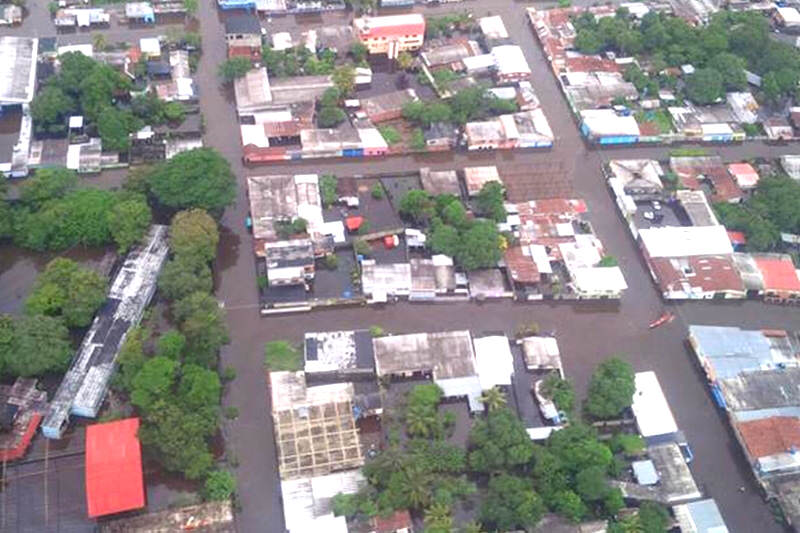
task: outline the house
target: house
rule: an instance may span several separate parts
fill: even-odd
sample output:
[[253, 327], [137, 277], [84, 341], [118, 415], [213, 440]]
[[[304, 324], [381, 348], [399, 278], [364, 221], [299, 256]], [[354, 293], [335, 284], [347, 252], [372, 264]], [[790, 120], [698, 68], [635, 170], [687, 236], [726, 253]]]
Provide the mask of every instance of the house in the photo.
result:
[[22, 24], [23, 12], [22, 7], [12, 4], [8, 4], [4, 5], [0, 5], [0, 26]]
[[0, 63], [0, 107], [29, 103], [33, 100], [36, 77], [38, 48], [39, 40], [35, 38], [8, 36], [0, 36], [0, 56], [5, 59]]
[[245, 116], [254, 114], [260, 111], [264, 110], [272, 105], [272, 95], [267, 70], [265, 67], [249, 70], [243, 77], [234, 80], [234, 89], [236, 101], [237, 111], [241, 119]]
[[424, 65], [429, 68], [447, 68], [456, 71], [461, 71], [466, 70], [463, 61], [465, 58], [479, 55], [481, 51], [477, 42], [466, 39], [454, 39], [435, 45], [428, 43], [425, 49], [420, 55]]
[[726, 94], [726, 101], [737, 121], [741, 123], [754, 124], [759, 121], [758, 112], [759, 106], [752, 94], [749, 92], [732, 92]]
[[697, 190], [682, 189], [675, 192], [675, 197], [679, 205], [686, 214], [692, 226], [714, 226], [719, 224], [715, 214], [704, 192]]
[[639, 231], [639, 241], [653, 278], [661, 290], [664, 299], [733, 298], [744, 298], [746, 294], [744, 284], [733, 259], [733, 249], [724, 226], [719, 225], [707, 226], [673, 226], [645, 228]]
[[89, 27], [93, 25], [110, 23], [110, 14], [103, 9], [97, 8], [64, 8], [57, 11], [52, 21], [56, 27]]
[[496, 166], [480, 166], [478, 167], [467, 167], [463, 169], [464, 178], [468, 196], [473, 197], [479, 193], [485, 184], [492, 182], [498, 182], [503, 185]]
[[490, 52], [494, 61], [494, 74], [498, 83], [510, 83], [523, 81], [529, 79], [531, 75], [531, 70], [528, 64], [521, 47], [514, 45], [500, 45], [492, 48]]
[[583, 135], [592, 141], [602, 145], [623, 144], [633, 144], [638, 142], [640, 134], [638, 124], [633, 116], [621, 116], [611, 109], [593, 109], [580, 111], [581, 129]]
[[461, 198], [461, 190], [457, 174], [455, 170], [433, 171], [429, 167], [420, 168], [420, 178], [423, 189], [434, 196], [445, 194], [451, 194]]
[[511, 388], [514, 371], [514, 358], [510, 348], [508, 338], [504, 335], [492, 335], [473, 339], [473, 344], [475, 353], [476, 371], [478, 375], [481, 389], [485, 391], [497, 387], [507, 389]]
[[149, 59], [156, 59], [160, 58], [161, 54], [161, 44], [158, 38], [155, 37], [151, 38], [141, 38], [139, 42], [139, 48], [141, 51], [142, 57]]
[[763, 292], [765, 301], [776, 303], [789, 303], [796, 304], [800, 303], [800, 275], [794, 264], [791, 256], [787, 254], [753, 254], [754, 261], [763, 278]]
[[544, 112], [540, 107], [529, 111], [524, 111], [508, 115], [502, 115], [500, 118], [503, 122], [507, 137], [512, 137], [516, 139], [516, 147], [523, 148], [543, 148], [553, 146], [554, 135], [546, 118]]
[[256, 61], [260, 61], [262, 43], [261, 26], [258, 18], [254, 15], [247, 13], [230, 15], [225, 18], [225, 38], [228, 49], [228, 57], [248, 57]]
[[794, 7], [782, 7], [778, 6], [775, 11], [774, 18], [778, 25], [788, 29], [795, 29], [800, 28], [800, 12]]
[[728, 171], [734, 179], [741, 190], [751, 190], [756, 187], [760, 178], [758, 173], [750, 163], [735, 163], [727, 165]]
[[24, 456], [33, 438], [47, 408], [47, 392], [36, 388], [37, 380], [33, 378], [17, 378], [12, 384], [0, 385], [0, 404], [2, 411], [0, 415], [0, 460], [8, 462], [20, 459]]
[[406, 297], [410, 295], [412, 287], [411, 267], [410, 263], [383, 263], [379, 264], [373, 259], [363, 259], [361, 263], [362, 292], [372, 302], [386, 302], [390, 298]]
[[759, 475], [766, 476], [800, 471], [800, 457], [795, 451], [800, 445], [800, 417], [794, 416], [773, 416], [760, 419], [744, 421], [733, 425], [743, 445], [749, 460]]
[[303, 285], [313, 281], [315, 272], [315, 258], [313, 244], [310, 239], [295, 239], [269, 243], [264, 244], [264, 252], [267, 271], [267, 280], [270, 287], [286, 285]]
[[449, 150], [453, 148], [456, 144], [458, 136], [458, 129], [451, 124], [442, 122], [431, 123], [429, 127], [423, 130], [423, 136], [425, 140], [427, 151]]
[[663, 170], [658, 161], [645, 159], [637, 159], [633, 160], [610, 160], [609, 169], [611, 173], [622, 185], [625, 193], [635, 199], [641, 200], [660, 199], [664, 191], [664, 187], [661, 179], [664, 174]]
[[763, 127], [768, 138], [774, 140], [783, 140], [792, 139], [794, 135], [794, 131], [788, 119], [782, 116], [778, 116], [774, 117], [770, 117], [763, 121]]
[[257, 6], [257, 0], [217, 0], [219, 8], [226, 11], [229, 10], [236, 9], [255, 10]]
[[599, 71], [579, 72], [567, 72], [562, 75], [562, 82], [567, 98], [576, 110], [595, 110], [599, 108], [608, 108], [620, 100], [629, 101], [638, 100], [639, 94], [636, 88], [632, 83], [625, 81], [623, 75], [616, 71], [611, 72]]
[[534, 371], [545, 371], [554, 370], [563, 378], [564, 374], [558, 345], [555, 337], [545, 336], [532, 336], [520, 339], [517, 343], [522, 345], [523, 358], [527, 369]]
[[155, 13], [152, 5], [148, 2], [127, 2], [125, 5], [125, 15], [129, 22], [136, 22], [146, 24], [151, 24], [155, 23]]
[[482, 412], [484, 407], [480, 400], [482, 389], [476, 366], [476, 360], [472, 337], [469, 330], [385, 336], [373, 339], [377, 377], [395, 377], [430, 376], [443, 392], [443, 397], [451, 399], [466, 398], [471, 412]]
[[619, 299], [623, 293], [628, 287], [621, 270], [618, 266], [611, 266], [607, 267], [597, 266], [587, 267], [572, 268], [568, 271], [571, 278], [570, 286], [576, 296], [580, 299]]
[[372, 97], [361, 99], [361, 105], [368, 118], [375, 124], [397, 119], [402, 117], [403, 108], [406, 104], [419, 100], [414, 89], [410, 89], [400, 90], [382, 94]]
[[417, 50], [421, 48], [424, 42], [425, 26], [425, 18], [420, 14], [396, 15], [372, 17], [367, 16], [354, 19], [353, 24], [354, 32], [357, 39], [366, 46], [370, 54], [387, 54], [390, 59], [395, 59], [400, 52]]
[[635, 389], [631, 407], [639, 433], [648, 445], [659, 444], [674, 441], [678, 428], [666, 398], [654, 371], [637, 372], [634, 377]]
[[673, 511], [681, 533], [729, 533], [718, 507], [713, 499], [707, 499], [699, 501], [674, 506]]
[[509, 38], [509, 35], [505, 27], [501, 16], [498, 15], [494, 16], [481, 17], [478, 21], [479, 26], [484, 38], [487, 42], [498, 41], [503, 41]]
[[712, 202], [722, 202], [737, 203], [742, 200], [743, 194], [738, 185], [723, 163], [719, 156], [701, 156], [697, 157], [670, 157], [670, 166], [673, 172], [677, 175], [679, 183], [684, 187], [693, 190], [702, 190], [706, 188]]
[[514, 140], [507, 137], [504, 123], [497, 117], [489, 120], [472, 122], [465, 123], [464, 132], [469, 150], [481, 150], [510, 149], [516, 146]]

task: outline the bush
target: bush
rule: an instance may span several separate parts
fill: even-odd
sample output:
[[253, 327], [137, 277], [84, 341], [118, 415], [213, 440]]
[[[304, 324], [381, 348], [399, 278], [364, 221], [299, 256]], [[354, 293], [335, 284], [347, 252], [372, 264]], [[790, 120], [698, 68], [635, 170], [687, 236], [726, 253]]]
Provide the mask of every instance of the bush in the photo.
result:
[[323, 204], [323, 207], [328, 208], [338, 201], [337, 184], [337, 179], [335, 175], [329, 174], [323, 174], [320, 179], [320, 191]]
[[611, 267], [618, 266], [618, 260], [612, 255], [604, 255], [600, 261], [597, 266], [600, 267]]
[[238, 418], [239, 414], [239, 411], [237, 407], [233, 406], [229, 406], [224, 409], [224, 415], [226, 419], [232, 420]]
[[397, 129], [392, 126], [382, 126], [377, 128], [389, 146], [399, 143], [403, 139]]
[[331, 253], [326, 255], [324, 261], [325, 267], [329, 270], [335, 270], [338, 268], [339, 260], [335, 254]]
[[287, 341], [278, 340], [267, 342], [265, 346], [265, 351], [264, 360], [267, 370], [272, 371], [296, 371], [302, 369], [303, 359], [302, 355], [298, 349]]
[[204, 496], [207, 501], [220, 501], [229, 500], [236, 490], [236, 480], [230, 472], [223, 470], [217, 470], [210, 473], [207, 478], [204, 485]]
[[332, 128], [345, 121], [347, 117], [343, 110], [337, 107], [325, 106], [320, 109], [318, 116], [318, 123], [321, 128]]
[[225, 366], [220, 373], [220, 377], [223, 382], [230, 382], [235, 379], [237, 374], [235, 368], [229, 366]]
[[245, 76], [252, 68], [252, 64], [250, 59], [245, 57], [234, 57], [224, 61], [224, 62], [219, 65], [218, 74], [224, 83], [228, 84], [232, 83], [235, 79]]
[[370, 334], [373, 338], [378, 337], [384, 336], [385, 332], [383, 327], [376, 325], [372, 325], [374, 326], [370, 326], [369, 330]]
[[355, 254], [363, 256], [369, 256], [371, 252], [371, 247], [368, 242], [362, 239], [358, 239], [353, 242], [353, 249]]
[[385, 197], [385, 193], [383, 188], [380, 182], [376, 182], [371, 189], [371, 194], [374, 199], [379, 200], [383, 199]]

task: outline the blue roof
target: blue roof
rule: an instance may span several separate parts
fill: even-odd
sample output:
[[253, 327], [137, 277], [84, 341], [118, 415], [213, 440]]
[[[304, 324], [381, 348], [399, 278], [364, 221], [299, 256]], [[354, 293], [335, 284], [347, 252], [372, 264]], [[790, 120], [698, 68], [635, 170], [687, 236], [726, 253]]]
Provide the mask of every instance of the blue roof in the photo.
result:
[[690, 325], [689, 330], [690, 334], [696, 342], [700, 352], [711, 364], [717, 377], [722, 378], [733, 377], [743, 372], [775, 367], [769, 341], [760, 330], [743, 330], [737, 327], [723, 327]]
[[728, 530], [714, 499], [709, 499], [686, 504], [696, 528], [697, 533], [721, 533], [729, 531]]
[[642, 460], [638, 461], [635, 461], [631, 463], [635, 478], [640, 485], [654, 485], [659, 482], [659, 477], [653, 462], [652, 460]]

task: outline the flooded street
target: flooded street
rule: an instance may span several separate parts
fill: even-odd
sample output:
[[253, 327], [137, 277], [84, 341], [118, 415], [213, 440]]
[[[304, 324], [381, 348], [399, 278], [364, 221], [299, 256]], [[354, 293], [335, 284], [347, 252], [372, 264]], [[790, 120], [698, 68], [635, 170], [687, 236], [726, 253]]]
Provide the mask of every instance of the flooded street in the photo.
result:
[[[594, 365], [611, 354], [622, 354], [639, 370], [656, 370], [680, 428], [684, 430], [696, 454], [692, 467], [699, 486], [717, 501], [731, 531], [744, 533], [781, 531], [758, 494], [746, 463], [685, 347], [686, 325], [694, 323], [780, 328], [798, 327], [800, 311], [756, 303], [693, 303], [671, 306], [679, 317], [672, 324], [650, 331], [646, 325], [665, 308], [629, 235], [622, 224], [600, 173], [601, 162], [616, 157], [667, 157], [668, 148], [658, 147], [596, 151], [586, 148], [524, 15], [527, 4], [506, 0], [460, 4], [435, 9], [417, 8], [422, 12], [468, 9], [480, 17], [489, 12], [501, 15], [514, 42], [522, 46], [533, 71], [533, 84], [557, 139], [553, 150], [469, 154], [461, 152], [366, 160], [315, 160], [247, 168], [242, 165], [240, 140], [231, 91], [220, 87], [216, 75], [217, 65], [225, 59], [222, 17], [213, 1], [200, 2], [198, 17], [203, 38], [203, 53], [197, 78], [201, 105], [207, 126], [206, 144], [219, 150], [231, 163], [239, 181], [237, 204], [225, 212], [220, 252], [216, 267], [218, 296], [227, 309], [232, 342], [223, 351], [222, 363], [236, 368], [237, 376], [225, 397], [225, 404], [239, 408], [240, 418], [225, 423], [226, 444], [240, 465], [236, 471], [241, 507], [237, 520], [239, 532], [283, 532], [280, 496], [268, 397], [262, 363], [264, 342], [282, 338], [299, 341], [305, 331], [366, 327], [376, 323], [393, 333], [470, 328], [475, 332], [504, 330], [510, 334], [518, 323], [537, 321], [545, 331], [555, 331], [564, 357], [565, 372], [583, 392]], [[586, 200], [592, 225], [610, 253], [617, 257], [630, 287], [619, 304], [468, 303], [440, 305], [401, 304], [378, 308], [349, 308], [286, 316], [259, 317], [251, 236], [243, 224], [248, 211], [244, 177], [249, 175], [312, 172], [350, 175], [397, 171], [426, 166], [436, 169], [457, 169], [478, 164], [494, 164], [502, 171], [523, 169], [554, 161], [562, 164], [576, 196]], [[16, 311], [45, 259], [10, 247], [0, 247], [0, 311]], [[728, 160], [796, 152], [796, 146], [777, 147], [753, 143], [710, 149]], [[275, 18], [264, 26], [285, 29], [298, 23], [305, 27], [345, 23], [350, 15], [336, 15]], [[31, 15], [15, 33], [54, 35], [51, 21]], [[110, 187], [119, 182], [123, 173], [105, 173], [95, 180]], [[165, 31], [163, 26], [126, 32], [141, 36]], [[45, 1], [35, 0], [28, 7], [47, 16]], [[68, 37], [88, 42], [91, 35], [82, 33]], [[109, 33], [123, 33], [120, 28], [110, 28]]]

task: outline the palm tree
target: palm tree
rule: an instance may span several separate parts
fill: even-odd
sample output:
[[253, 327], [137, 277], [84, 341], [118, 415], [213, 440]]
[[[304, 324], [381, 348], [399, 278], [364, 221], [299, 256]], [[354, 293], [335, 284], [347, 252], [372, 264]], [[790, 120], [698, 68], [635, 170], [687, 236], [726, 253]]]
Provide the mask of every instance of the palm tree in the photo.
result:
[[474, 521], [466, 524], [461, 528], [461, 533], [484, 533], [483, 529], [479, 523]]
[[425, 526], [425, 531], [431, 533], [450, 533], [453, 529], [453, 520], [450, 509], [447, 505], [440, 503], [435, 503], [425, 510], [424, 522]]
[[494, 387], [484, 392], [480, 399], [487, 407], [490, 412], [501, 408], [505, 406], [507, 402], [505, 395], [499, 388]]
[[103, 51], [106, 49], [107, 45], [106, 37], [100, 33], [94, 33], [92, 36], [92, 42], [93, 48], [97, 51]]
[[432, 428], [436, 421], [436, 413], [430, 410], [427, 406], [419, 405], [411, 405], [406, 413], [406, 428], [409, 435], [413, 436], [428, 437]]
[[426, 506], [430, 501], [431, 496], [430, 483], [430, 474], [423, 469], [418, 463], [410, 463], [404, 468], [402, 472], [405, 483], [406, 494], [410, 508], [420, 508]]

